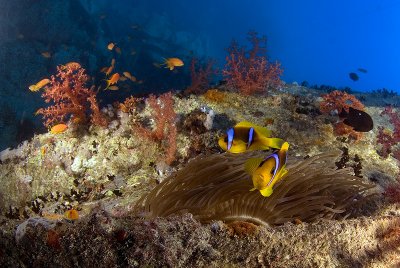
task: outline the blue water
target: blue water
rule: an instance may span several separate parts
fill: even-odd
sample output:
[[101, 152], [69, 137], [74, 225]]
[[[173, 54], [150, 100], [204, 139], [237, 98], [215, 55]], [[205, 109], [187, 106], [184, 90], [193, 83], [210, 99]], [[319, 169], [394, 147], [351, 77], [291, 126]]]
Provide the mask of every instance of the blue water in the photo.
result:
[[[187, 31], [204, 37], [208, 44], [206, 51], [199, 51], [217, 59], [222, 63], [225, 56], [224, 49], [232, 38], [243, 41], [248, 30], [253, 29], [268, 37], [269, 57], [281, 62], [285, 72], [283, 78], [287, 82], [307, 80], [311, 84], [326, 84], [338, 87], [350, 87], [357, 90], [366, 91], [382, 88], [400, 91], [400, 77], [398, 73], [400, 69], [400, 1], [392, 0], [379, 1], [359, 0], [318, 1], [314, 0], [299, 1], [293, 0], [268, 1], [264, 0], [243, 1], [228, 0], [212, 1], [208, 0], [197, 3], [190, 1], [169, 0], [171, 1], [147, 1], [149, 12], [164, 13], [171, 21], [171, 26], [177, 31]], [[360, 79], [353, 82], [349, 77], [349, 72], [356, 72]], [[366, 69], [368, 74], [357, 72], [358, 68]]]

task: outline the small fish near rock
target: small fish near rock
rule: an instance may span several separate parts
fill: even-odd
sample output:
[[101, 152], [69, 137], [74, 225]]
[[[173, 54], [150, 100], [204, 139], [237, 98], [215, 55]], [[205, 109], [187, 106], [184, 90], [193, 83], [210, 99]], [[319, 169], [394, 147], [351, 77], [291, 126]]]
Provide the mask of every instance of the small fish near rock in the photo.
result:
[[66, 131], [68, 127], [66, 124], [60, 123], [62, 124], [58, 124], [54, 126], [50, 129], [50, 133], [53, 134], [58, 134], [62, 133]]
[[64, 214], [64, 218], [68, 220], [75, 221], [73, 220], [78, 220], [79, 218], [79, 214], [77, 210], [75, 209], [69, 209], [71, 210], [67, 210]]
[[343, 123], [349, 126], [353, 127], [354, 130], [358, 132], [367, 132], [373, 129], [373, 121], [370, 115], [367, 113], [363, 111], [349, 107], [349, 112], [346, 112], [345, 108], [344, 110], [343, 108], [341, 112], [339, 115], [340, 118], [344, 118]]

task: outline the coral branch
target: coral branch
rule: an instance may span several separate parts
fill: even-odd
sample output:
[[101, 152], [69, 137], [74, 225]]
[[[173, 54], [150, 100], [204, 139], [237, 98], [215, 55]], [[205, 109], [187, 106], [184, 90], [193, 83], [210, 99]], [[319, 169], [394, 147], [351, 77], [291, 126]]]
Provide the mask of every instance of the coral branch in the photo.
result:
[[323, 100], [320, 104], [320, 109], [322, 113], [328, 114], [336, 110], [339, 114], [343, 109], [347, 112], [349, 112], [349, 107], [360, 110], [364, 110], [364, 106], [355, 96], [342, 91], [341, 91], [336, 90], [322, 96]]
[[211, 78], [212, 75], [216, 73], [216, 72], [213, 68], [214, 61], [210, 60], [208, 60], [206, 64], [202, 65], [197, 58], [193, 58], [191, 62], [190, 68], [191, 72], [191, 84], [185, 91], [186, 94], [203, 94], [207, 89], [209, 85]]
[[57, 72], [56, 76], [53, 75], [50, 82], [44, 89], [42, 96], [46, 103], [52, 104], [48, 107], [39, 109], [35, 114], [41, 114], [45, 120], [44, 124], [47, 128], [58, 123], [68, 121], [72, 117], [76, 123], [83, 123], [87, 121], [87, 111], [89, 107], [92, 109], [91, 119], [92, 123], [103, 126], [107, 126], [107, 121], [100, 111], [95, 97], [96, 93], [91, 89], [89, 89], [86, 85], [89, 79], [84, 70], [77, 62], [73, 64], [70, 64], [57, 66]]
[[170, 164], [175, 160], [175, 156], [177, 147], [176, 143], [177, 131], [175, 122], [176, 118], [176, 114], [173, 108], [173, 103], [172, 92], [162, 94], [158, 99], [155, 95], [151, 94], [147, 100], [147, 102], [152, 111], [152, 117], [155, 123], [155, 127], [151, 130], [147, 129], [142, 126], [138, 125], [136, 126], [135, 131], [139, 133], [142, 136], [160, 143], [160, 144], [164, 151], [165, 163]]
[[92, 124], [104, 127], [106, 127], [108, 123], [106, 119], [100, 110], [95, 96], [96, 95], [94, 91], [92, 90], [90, 95], [87, 99], [87, 100], [90, 104], [90, 107], [92, 111], [91, 116], [91, 122]]
[[266, 51], [266, 37], [259, 38], [256, 32], [248, 32], [248, 38], [252, 45], [252, 47], [248, 52], [244, 47], [240, 47], [234, 40], [227, 50], [229, 55], [226, 58], [226, 63], [225, 68], [222, 73], [226, 80], [228, 86], [238, 90], [241, 94], [250, 95], [256, 93], [265, 92], [272, 88], [280, 87], [281, 83], [280, 77], [283, 71], [281, 68], [279, 63], [271, 63], [267, 60]]

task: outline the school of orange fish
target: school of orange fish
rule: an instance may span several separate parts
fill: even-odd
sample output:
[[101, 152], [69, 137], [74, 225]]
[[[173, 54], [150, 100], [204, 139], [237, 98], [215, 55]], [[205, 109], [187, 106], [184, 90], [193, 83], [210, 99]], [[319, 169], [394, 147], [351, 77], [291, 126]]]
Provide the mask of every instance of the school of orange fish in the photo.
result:
[[[126, 81], [128, 80], [135, 83], [142, 84], [144, 80], [139, 80], [133, 75], [128, 71], [123, 71], [121, 76], [118, 72], [113, 72], [115, 69], [116, 62], [115, 58], [112, 58], [110, 66], [106, 66], [100, 69], [100, 72], [105, 74], [105, 78], [106, 86], [103, 90], [110, 90], [114, 91], [119, 90], [118, 83], [120, 81]], [[172, 71], [177, 67], [180, 67], [184, 65], [184, 62], [180, 59], [176, 57], [171, 57], [169, 58], [163, 58], [163, 63], [153, 63], [154, 67], [160, 68], [165, 65], [165, 67]], [[46, 77], [35, 84], [30, 85], [29, 88], [30, 91], [34, 92], [38, 91], [43, 88], [52, 81]], [[59, 123], [50, 128], [49, 132], [53, 134], [59, 134], [64, 132], [68, 129], [67, 125], [63, 123]], [[108, 51], [114, 51], [119, 54], [123, 53], [122, 52], [121, 48], [117, 46], [117, 44], [111, 41], [107, 46]], [[51, 53], [47, 51], [40, 54], [45, 58], [51, 58]], [[69, 62], [63, 66], [76, 65], [81, 65], [76, 62]], [[136, 51], [132, 51], [131, 54], [132, 55], [136, 54]], [[98, 88], [101, 89], [101, 87]]]

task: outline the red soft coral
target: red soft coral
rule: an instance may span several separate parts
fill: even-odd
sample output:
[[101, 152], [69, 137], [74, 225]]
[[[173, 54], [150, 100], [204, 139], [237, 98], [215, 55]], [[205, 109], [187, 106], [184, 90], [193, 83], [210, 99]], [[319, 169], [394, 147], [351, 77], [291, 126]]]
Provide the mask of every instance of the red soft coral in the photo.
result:
[[386, 158], [390, 154], [400, 162], [400, 148], [397, 146], [400, 142], [400, 117], [398, 112], [394, 110], [391, 106], [387, 106], [381, 114], [381, 117], [385, 115], [389, 117], [389, 121], [393, 127], [393, 132], [387, 128], [380, 126], [378, 129], [377, 139], [377, 143], [383, 145], [379, 152], [382, 156]]
[[336, 90], [322, 96], [323, 100], [320, 104], [320, 109], [322, 113], [324, 113], [328, 114], [336, 110], [339, 114], [343, 109], [347, 112], [349, 112], [349, 107], [360, 110], [364, 111], [364, 106], [355, 96], [342, 91], [341, 91]]
[[[398, 110], [394, 110], [391, 106], [387, 106], [381, 114], [381, 116], [389, 116], [389, 122], [392, 124], [393, 130], [390, 130], [386, 127], [381, 126], [378, 128], [377, 141], [382, 146], [377, 150], [381, 156], [385, 158], [390, 155], [397, 160], [398, 165], [400, 165], [400, 116]], [[393, 183], [386, 189], [385, 194], [394, 202], [400, 202], [400, 175], [397, 175], [397, 183]]]
[[275, 88], [281, 85], [280, 77], [283, 71], [282, 70], [279, 63], [271, 63], [267, 60], [266, 53], [266, 37], [259, 38], [256, 32], [252, 31], [248, 33], [248, 38], [252, 45], [252, 48], [248, 51], [243, 47], [239, 47], [236, 42], [232, 42], [231, 46], [227, 49], [229, 54], [226, 58], [226, 65], [222, 73], [226, 80], [228, 86], [238, 90], [243, 94], [248, 95], [267, 91], [271, 88]]
[[152, 117], [155, 123], [155, 127], [151, 130], [147, 129], [140, 125], [137, 125], [134, 130], [142, 136], [160, 143], [164, 151], [163, 160], [164, 158], [165, 163], [170, 164], [175, 160], [176, 156], [175, 156], [177, 148], [176, 140], [177, 136], [177, 128], [175, 122], [176, 118], [176, 114], [173, 107], [173, 103], [172, 92], [161, 94], [158, 99], [155, 95], [150, 95], [147, 101], [148, 104], [152, 110]]
[[79, 64], [75, 63], [71, 64], [57, 66], [57, 74], [51, 77], [51, 81], [44, 89], [42, 96], [45, 100], [46, 103], [52, 103], [49, 107], [39, 109], [35, 114], [41, 114], [45, 120], [44, 124], [47, 128], [58, 123], [68, 121], [72, 116], [76, 123], [82, 123], [87, 121], [87, 111], [88, 107], [92, 107], [92, 113], [91, 115], [92, 123], [104, 126], [108, 124], [99, 109], [95, 97], [95, 92], [87, 87], [87, 83], [89, 79], [84, 70]]
[[191, 85], [185, 90], [185, 94], [204, 94], [207, 89], [209, 85], [212, 75], [216, 73], [216, 72], [213, 68], [214, 61], [210, 60], [207, 61], [204, 65], [199, 62], [199, 60], [195, 58], [192, 58], [191, 65], [190, 64], [191, 78]]

